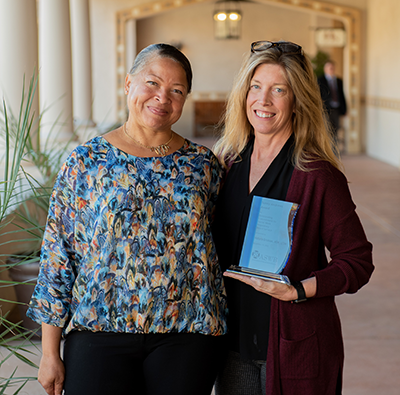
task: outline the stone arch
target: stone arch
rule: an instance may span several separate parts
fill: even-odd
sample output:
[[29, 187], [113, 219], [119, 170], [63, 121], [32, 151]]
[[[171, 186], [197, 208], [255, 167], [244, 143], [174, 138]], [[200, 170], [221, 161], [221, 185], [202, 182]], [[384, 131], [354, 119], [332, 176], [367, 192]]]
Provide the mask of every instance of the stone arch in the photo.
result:
[[[361, 129], [360, 124], [361, 112], [361, 82], [360, 78], [361, 62], [360, 50], [361, 38], [361, 11], [355, 8], [314, 0], [256, 0], [261, 4], [272, 5], [305, 11], [322, 15], [340, 20], [344, 23], [347, 33], [347, 44], [345, 48], [345, 58], [347, 62], [346, 70], [348, 111], [348, 130], [346, 134], [346, 148], [349, 153], [361, 153]], [[209, 0], [159, 0], [135, 6], [117, 13], [117, 95], [117, 109], [119, 118], [122, 122], [125, 107], [124, 90], [126, 49], [125, 44], [125, 25], [128, 20], [142, 18], [189, 5], [209, 2]]]

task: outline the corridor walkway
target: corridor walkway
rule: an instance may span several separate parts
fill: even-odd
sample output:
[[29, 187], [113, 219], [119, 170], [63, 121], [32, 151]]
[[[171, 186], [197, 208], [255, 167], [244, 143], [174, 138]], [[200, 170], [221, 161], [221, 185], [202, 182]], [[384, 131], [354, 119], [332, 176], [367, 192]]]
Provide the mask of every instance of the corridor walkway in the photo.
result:
[[[343, 160], [353, 198], [357, 206], [357, 210], [369, 239], [374, 244], [374, 261], [376, 269], [369, 284], [354, 295], [344, 295], [336, 298], [342, 321], [345, 346], [344, 395], [398, 395], [400, 386], [400, 306], [399, 290], [400, 278], [400, 171], [391, 166], [365, 156], [345, 156]], [[40, 395], [45, 394], [38, 383], [34, 382], [24, 388], [20, 395]], [[37, 372], [33, 369], [20, 365], [16, 376], [34, 376]], [[2, 366], [1, 376], [10, 374], [17, 364], [15, 360], [10, 360], [7, 366]], [[206, 146], [212, 142], [204, 140]], [[10, 395], [14, 392], [6, 392]]]
[[365, 156], [345, 156], [343, 160], [353, 199], [367, 235], [374, 247], [373, 251], [375, 270], [370, 282], [355, 295], [344, 295], [337, 298], [337, 302], [342, 321], [345, 344], [344, 395], [392, 395], [399, 394], [400, 382], [400, 305], [398, 287], [400, 280], [400, 171], [393, 167]]

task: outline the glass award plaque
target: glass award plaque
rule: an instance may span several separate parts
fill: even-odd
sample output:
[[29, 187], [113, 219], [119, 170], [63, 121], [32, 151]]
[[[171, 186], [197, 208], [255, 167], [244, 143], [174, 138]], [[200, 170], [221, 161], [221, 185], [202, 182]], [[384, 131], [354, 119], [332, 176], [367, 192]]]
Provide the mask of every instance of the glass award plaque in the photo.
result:
[[258, 196], [254, 196], [249, 216], [243, 245], [240, 259], [238, 267], [233, 265], [228, 268], [227, 272], [231, 272], [283, 283], [290, 285], [290, 281], [287, 276], [281, 274], [289, 258], [291, 252], [293, 236], [293, 226], [295, 217], [300, 204], [273, 199]]

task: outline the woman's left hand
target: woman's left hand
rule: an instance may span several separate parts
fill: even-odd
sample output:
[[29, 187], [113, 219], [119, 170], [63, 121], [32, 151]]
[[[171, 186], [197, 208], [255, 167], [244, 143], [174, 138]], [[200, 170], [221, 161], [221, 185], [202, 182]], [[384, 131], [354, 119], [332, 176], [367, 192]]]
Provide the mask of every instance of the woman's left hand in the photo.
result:
[[[260, 278], [246, 276], [239, 274], [228, 272], [224, 272], [224, 276], [232, 278], [243, 282], [251, 286], [258, 291], [265, 293], [277, 299], [284, 301], [292, 301], [298, 298], [297, 290], [291, 285], [289, 286], [285, 284], [272, 281], [264, 280]], [[315, 295], [316, 291], [316, 280], [314, 276], [303, 281], [302, 282], [305, 289], [306, 297], [311, 297]]]

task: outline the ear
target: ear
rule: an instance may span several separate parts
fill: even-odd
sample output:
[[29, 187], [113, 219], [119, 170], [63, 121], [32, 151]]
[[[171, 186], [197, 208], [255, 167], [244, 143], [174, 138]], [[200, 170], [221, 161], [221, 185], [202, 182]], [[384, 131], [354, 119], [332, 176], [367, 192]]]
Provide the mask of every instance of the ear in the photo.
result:
[[131, 83], [131, 78], [132, 76], [128, 73], [126, 76], [125, 80], [124, 89], [125, 94], [127, 95], [129, 91]]

